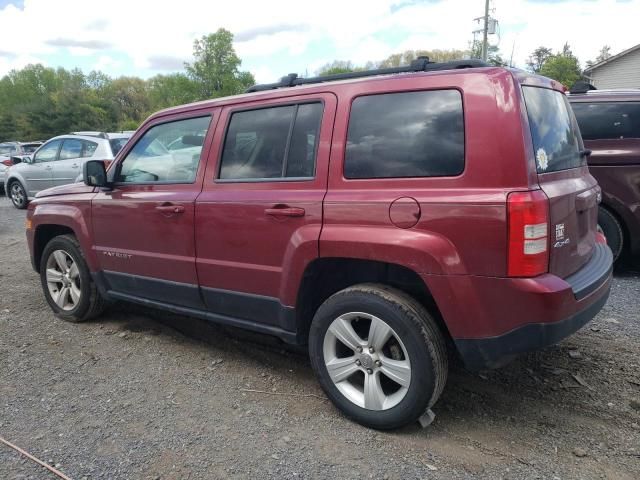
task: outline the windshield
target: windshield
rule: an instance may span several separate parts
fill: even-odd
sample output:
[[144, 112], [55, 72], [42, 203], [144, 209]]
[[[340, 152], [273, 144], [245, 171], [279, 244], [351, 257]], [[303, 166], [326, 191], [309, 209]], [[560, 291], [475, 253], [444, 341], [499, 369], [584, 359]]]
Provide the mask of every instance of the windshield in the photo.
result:
[[523, 86], [523, 90], [532, 138], [538, 173], [545, 173], [575, 168], [586, 164], [586, 157], [582, 155], [583, 145], [577, 123], [566, 98], [561, 92], [549, 89], [527, 86]]

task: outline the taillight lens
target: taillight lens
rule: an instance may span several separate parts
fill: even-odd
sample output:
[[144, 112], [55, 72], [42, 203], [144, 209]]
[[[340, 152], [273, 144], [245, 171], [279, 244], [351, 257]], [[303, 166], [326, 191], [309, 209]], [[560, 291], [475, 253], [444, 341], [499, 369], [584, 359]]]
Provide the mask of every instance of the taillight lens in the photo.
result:
[[8, 159], [1, 162], [1, 163], [8, 167], [9, 167], [13, 165], [13, 161], [10, 159]]
[[548, 198], [540, 189], [535, 191], [517, 192], [510, 193], [507, 200], [508, 214], [508, 276], [515, 277], [533, 277], [547, 272], [549, 261], [549, 213]]

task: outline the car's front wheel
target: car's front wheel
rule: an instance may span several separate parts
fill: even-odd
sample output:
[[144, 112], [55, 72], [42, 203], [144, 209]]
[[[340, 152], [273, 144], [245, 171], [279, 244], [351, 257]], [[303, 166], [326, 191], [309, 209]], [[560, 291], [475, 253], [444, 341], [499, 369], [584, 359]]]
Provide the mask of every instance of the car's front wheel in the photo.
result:
[[320, 306], [310, 328], [309, 343], [311, 363], [325, 392], [337, 407], [349, 417], [366, 426], [379, 429], [397, 428], [415, 421], [435, 403], [445, 385], [447, 374], [447, 357], [444, 339], [434, 320], [419, 302], [399, 290], [376, 284], [361, 284], [343, 290], [333, 295]]
[[28, 199], [27, 194], [24, 188], [20, 182], [15, 180], [8, 185], [9, 191], [9, 195], [14, 206], [19, 209], [25, 209], [28, 203]]
[[82, 322], [99, 315], [104, 309], [105, 303], [91, 278], [89, 270], [76, 238], [72, 235], [63, 235], [54, 238], [47, 244], [43, 252], [40, 264], [40, 273], [42, 286], [46, 299], [56, 316], [71, 322]]

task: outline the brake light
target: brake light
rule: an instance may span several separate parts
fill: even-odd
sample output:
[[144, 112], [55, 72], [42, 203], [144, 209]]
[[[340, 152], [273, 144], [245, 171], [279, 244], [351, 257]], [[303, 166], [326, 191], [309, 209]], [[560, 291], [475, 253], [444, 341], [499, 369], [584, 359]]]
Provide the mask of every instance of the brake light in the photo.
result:
[[8, 167], [9, 167], [13, 165], [13, 161], [10, 159], [8, 159], [1, 162], [1, 163]]
[[508, 266], [507, 271], [509, 277], [533, 277], [547, 272], [549, 261], [549, 214], [548, 197], [540, 190], [521, 192], [513, 192], [509, 194], [507, 199], [508, 215]]

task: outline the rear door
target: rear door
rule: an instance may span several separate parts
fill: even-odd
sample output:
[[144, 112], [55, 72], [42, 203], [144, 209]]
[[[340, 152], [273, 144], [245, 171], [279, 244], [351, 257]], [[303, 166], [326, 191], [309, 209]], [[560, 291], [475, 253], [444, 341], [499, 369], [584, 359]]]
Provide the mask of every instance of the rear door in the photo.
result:
[[203, 191], [196, 202], [196, 225], [197, 269], [203, 297], [209, 310], [216, 313], [258, 323], [289, 329], [286, 306], [295, 305], [289, 285], [298, 285], [306, 265], [318, 256], [318, 242], [322, 224], [322, 203], [326, 192], [330, 145], [336, 102], [334, 94], [319, 94], [225, 108], [213, 143], [220, 148], [218, 164], [210, 162], [204, 182]]
[[97, 143], [75, 138], [65, 138], [63, 142], [59, 155], [59, 159], [53, 163], [53, 182], [54, 186], [63, 185], [75, 182], [76, 178], [80, 175], [82, 171], [83, 157], [90, 156], [92, 151], [97, 147]]
[[550, 257], [549, 272], [564, 278], [573, 273], [590, 260], [593, 252], [597, 229], [597, 203], [599, 188], [595, 179], [591, 176], [587, 167], [583, 142], [574, 115], [564, 94], [554, 90], [526, 85], [522, 87], [529, 121], [539, 185], [549, 199], [550, 231]]

